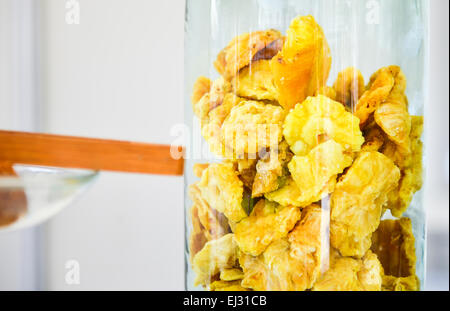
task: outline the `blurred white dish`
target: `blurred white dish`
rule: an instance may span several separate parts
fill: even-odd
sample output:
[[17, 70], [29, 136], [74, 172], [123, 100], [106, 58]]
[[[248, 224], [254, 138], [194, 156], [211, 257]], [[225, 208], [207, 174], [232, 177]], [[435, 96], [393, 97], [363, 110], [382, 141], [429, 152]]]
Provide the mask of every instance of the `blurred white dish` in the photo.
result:
[[23, 189], [26, 195], [28, 204], [26, 213], [13, 223], [9, 225], [0, 227], [0, 233], [24, 228], [39, 224], [47, 220], [69, 205], [87, 189], [95, 180], [98, 175], [97, 171], [44, 167], [24, 165], [14, 165], [14, 169], [19, 177], [0, 177], [0, 191], [17, 190]]

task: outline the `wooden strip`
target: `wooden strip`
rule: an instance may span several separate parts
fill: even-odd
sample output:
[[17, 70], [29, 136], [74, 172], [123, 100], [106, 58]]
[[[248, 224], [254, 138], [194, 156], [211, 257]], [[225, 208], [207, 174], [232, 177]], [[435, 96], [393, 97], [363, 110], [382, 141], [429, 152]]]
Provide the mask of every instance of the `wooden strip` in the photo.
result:
[[122, 141], [86, 138], [22, 132], [0, 131], [0, 162], [8, 162], [18, 164], [23, 164], [86, 169], [138, 173], [173, 175], [183, 175], [184, 158], [174, 159], [170, 153], [170, 146]]

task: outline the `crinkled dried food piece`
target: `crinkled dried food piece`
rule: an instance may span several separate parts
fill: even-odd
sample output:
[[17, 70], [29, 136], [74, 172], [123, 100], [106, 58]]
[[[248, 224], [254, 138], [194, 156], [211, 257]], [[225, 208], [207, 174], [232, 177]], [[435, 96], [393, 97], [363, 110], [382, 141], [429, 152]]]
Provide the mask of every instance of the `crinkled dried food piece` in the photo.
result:
[[279, 160], [274, 156], [268, 159], [259, 160], [256, 166], [257, 173], [256, 173], [253, 185], [252, 186], [252, 197], [259, 197], [266, 193], [274, 191], [279, 188], [279, 179], [283, 173], [283, 167]]
[[357, 103], [355, 111], [356, 116], [360, 119], [361, 125], [365, 124], [369, 117], [380, 105], [386, 101], [391, 94], [395, 95], [404, 93], [406, 86], [406, 79], [399, 66], [390, 66], [388, 67], [383, 67], [373, 74], [368, 85], [367, 86], [365, 91]]
[[240, 97], [255, 100], [262, 100], [277, 101], [278, 97], [278, 92], [274, 83], [272, 74], [269, 63], [269, 60], [259, 60], [242, 69], [232, 80], [233, 91]]
[[210, 79], [206, 77], [202, 76], [200, 76], [195, 82], [193, 87], [193, 91], [191, 97], [191, 101], [195, 112], [196, 105], [204, 95], [210, 92], [212, 83]]
[[380, 291], [382, 284], [382, 267], [376, 255], [369, 250], [362, 259], [357, 259], [350, 257], [343, 257], [336, 253], [332, 256], [329, 270], [322, 275], [314, 285], [313, 290], [316, 291]]
[[343, 104], [348, 107], [353, 107], [357, 105], [358, 100], [362, 95], [365, 90], [364, 78], [359, 70], [353, 67], [349, 67], [338, 73], [336, 80], [333, 85], [336, 95], [335, 97], [337, 101]]
[[205, 201], [214, 209], [219, 212], [224, 214], [230, 221], [237, 222], [248, 216], [242, 207], [243, 191], [243, 185], [232, 165], [227, 163], [223, 164], [219, 164], [215, 163], [210, 165], [204, 172], [198, 186]]
[[[408, 111], [408, 101], [405, 94], [406, 84], [406, 79], [399, 67], [395, 66], [380, 69], [380, 71], [390, 72], [394, 79], [394, 84], [387, 98], [376, 106], [373, 114], [369, 115], [368, 120], [375, 123], [385, 133], [386, 139], [382, 152], [392, 159], [401, 169], [408, 164], [404, 160], [410, 158], [411, 150], [411, 132], [412, 122], [411, 117]], [[367, 120], [363, 126], [367, 128]]]
[[316, 22], [312, 16], [299, 16], [293, 20], [289, 27], [283, 48], [277, 55], [272, 58], [270, 63], [274, 78], [275, 84], [278, 89], [279, 95], [278, 99], [280, 104], [287, 110], [293, 108], [296, 104], [300, 103], [308, 96], [314, 95], [316, 91], [325, 85], [328, 77], [331, 65], [331, 52], [322, 29]]
[[196, 277], [194, 282], [194, 286], [210, 284], [212, 278], [218, 274], [223, 270], [235, 267], [238, 257], [238, 248], [234, 238], [234, 234], [227, 234], [219, 239], [210, 241], [206, 243], [202, 250], [201, 250], [194, 256], [193, 263], [193, 269], [196, 273]]
[[209, 163], [195, 163], [193, 166], [193, 171], [195, 176], [199, 178], [201, 178], [203, 172], [207, 167], [208, 169]]
[[239, 98], [231, 93], [227, 93], [224, 97], [220, 105], [215, 108], [209, 112], [208, 117], [202, 121], [201, 128], [201, 133], [207, 143], [208, 143], [210, 151], [214, 154], [220, 157], [225, 157], [225, 153], [226, 149], [222, 135], [222, 126], [224, 121], [229, 114], [233, 107], [237, 106], [243, 99]]
[[[225, 148], [221, 139], [221, 127], [225, 119], [229, 114], [232, 108], [237, 105], [243, 100], [231, 92], [231, 84], [221, 77], [212, 83], [209, 92], [204, 94], [199, 101], [192, 101], [194, 112], [200, 120], [202, 135], [208, 143], [211, 151], [215, 154], [221, 156], [223, 155]], [[196, 93], [196, 89], [194, 86], [194, 94]]]
[[328, 140], [312, 149], [308, 155], [304, 156], [294, 156], [288, 166], [291, 175], [301, 193], [299, 201], [303, 202], [307, 202], [307, 205], [320, 200], [323, 196], [326, 189], [331, 190], [329, 186], [346, 167], [350, 166], [353, 160], [352, 156], [344, 153], [344, 148], [338, 143], [333, 140]]
[[228, 93], [224, 95], [223, 100], [220, 104], [211, 110], [208, 115], [209, 119], [209, 123], [221, 126], [226, 118], [229, 114], [231, 112], [232, 108], [236, 106], [243, 101], [245, 100], [243, 99], [238, 97], [231, 93]]
[[242, 281], [242, 286], [256, 290], [291, 291], [303, 291], [311, 288], [315, 280], [318, 276], [320, 268], [320, 247], [319, 243], [320, 235], [320, 208], [317, 206], [312, 206], [305, 209], [302, 215], [302, 219], [296, 226], [287, 239], [280, 239], [273, 241], [260, 256], [256, 257], [243, 253], [240, 254], [239, 260], [244, 272], [244, 278]]
[[246, 254], [241, 255], [240, 259], [240, 263], [244, 271], [245, 276], [241, 284], [245, 287], [260, 291], [303, 291], [310, 285], [308, 280], [306, 271], [307, 267], [301, 260], [291, 256], [289, 242], [285, 239], [280, 239], [271, 243], [264, 253], [258, 257], [254, 257]]
[[285, 206], [290, 205], [301, 207], [305, 207], [311, 204], [311, 200], [319, 201], [325, 197], [332, 192], [335, 187], [336, 183], [336, 178], [331, 178], [329, 182], [325, 185], [322, 191], [316, 197], [316, 198], [305, 200], [305, 197], [303, 193], [299, 188], [291, 176], [286, 178], [285, 184], [275, 191], [265, 194], [265, 196], [268, 200], [273, 201]]
[[221, 77], [213, 82], [209, 81], [209, 87], [210, 88], [206, 89], [207, 83], [204, 77], [200, 77], [194, 85], [193, 92], [191, 96], [191, 101], [193, 106], [193, 110], [195, 114], [202, 122], [209, 121], [209, 112], [223, 103], [225, 95], [231, 92], [231, 84], [227, 81]]
[[292, 159], [292, 154], [289, 149], [287, 142], [283, 140], [278, 146], [277, 148], [272, 148], [264, 155], [266, 156], [259, 159], [256, 165], [256, 172], [253, 185], [252, 186], [252, 197], [258, 197], [270, 192], [277, 190], [282, 184], [287, 177], [288, 172], [287, 167], [287, 163]]
[[388, 206], [395, 217], [401, 217], [411, 203], [413, 196], [417, 191], [421, 189], [423, 183], [422, 174], [423, 169], [422, 166], [423, 143], [420, 139], [423, 131], [423, 116], [412, 116], [412, 123], [410, 136], [411, 146], [411, 151], [407, 158], [403, 158], [406, 166], [401, 170], [402, 176], [397, 189], [389, 194], [389, 202]]
[[383, 220], [372, 236], [372, 244], [371, 249], [378, 257], [383, 267], [383, 290], [396, 291], [414, 291], [420, 289], [419, 281], [416, 275], [415, 239], [412, 230], [411, 220], [408, 217], [394, 220]]
[[189, 246], [190, 258], [191, 262], [196, 254], [202, 249], [209, 239], [206, 230], [201, 223], [198, 214], [198, 206], [194, 205], [190, 208], [190, 217], [192, 225], [192, 230], [189, 237]]
[[275, 240], [286, 237], [288, 233], [295, 225], [301, 216], [300, 208], [292, 206], [282, 206], [272, 202], [262, 199], [255, 206], [250, 216], [237, 223], [234, 231], [236, 241], [241, 251], [252, 256], [258, 256], [266, 249], [269, 244]]
[[285, 116], [282, 108], [274, 105], [266, 105], [262, 103], [253, 101], [245, 101], [232, 108], [230, 113], [223, 123], [221, 131], [221, 135], [223, 142], [227, 149], [226, 154], [226, 158], [245, 157], [245, 154], [256, 154], [262, 149], [276, 147], [281, 140], [282, 136], [281, 126]]
[[283, 133], [293, 152], [297, 155], [306, 155], [313, 148], [324, 141], [331, 139], [342, 145], [345, 151], [349, 153], [359, 151], [364, 141], [359, 125], [359, 119], [346, 111], [343, 105], [328, 98], [322, 95], [315, 97], [308, 97], [303, 103], [296, 106], [286, 117], [284, 124]]
[[234, 281], [243, 279], [244, 275], [244, 274], [242, 270], [238, 268], [231, 268], [229, 269], [225, 269], [220, 272], [220, 280], [225, 281]]
[[375, 231], [379, 224], [383, 209], [388, 199], [388, 193], [397, 187], [400, 176], [400, 171], [390, 159], [378, 152], [362, 152], [336, 185], [335, 190], [331, 196], [331, 213], [330, 236], [331, 244], [344, 256], [349, 256], [362, 257], [370, 247], [371, 243], [371, 235]]
[[272, 30], [258, 31], [250, 33], [245, 33], [234, 38], [218, 55], [214, 65], [217, 71], [228, 80], [231, 80], [239, 70], [249, 65], [253, 59], [257, 60], [262, 59], [270, 59], [277, 53], [283, 40], [283, 36], [279, 31], [271, 29]]
[[261, 257], [262, 256], [255, 257], [241, 252], [239, 256], [239, 266], [243, 269], [244, 274], [244, 278], [242, 280], [241, 285], [246, 288], [252, 289], [258, 291], [262, 291], [267, 290], [267, 270]]
[[216, 210], [211, 208], [210, 206], [204, 198], [200, 189], [198, 186], [198, 182], [189, 186], [188, 194], [194, 204], [197, 208], [197, 216], [201, 224], [205, 231], [205, 235], [209, 239], [207, 240], [216, 239], [222, 236], [230, 231], [227, 219], [224, 215]]
[[323, 235], [328, 233], [322, 231], [321, 227], [322, 215], [322, 210], [319, 205], [313, 204], [303, 209], [300, 222], [295, 227], [289, 234], [288, 239], [290, 243], [291, 255], [303, 263], [305, 267], [306, 288], [310, 289], [320, 275], [321, 263], [321, 253], [329, 251], [322, 248], [329, 247], [329, 245], [322, 245]]
[[247, 289], [241, 286], [241, 282], [239, 281], [224, 281], [220, 280], [218, 281], [214, 281], [214, 282], [210, 284], [210, 290], [213, 291], [249, 291], [249, 289]]
[[411, 116], [409, 115], [406, 101], [406, 97], [402, 94], [399, 95], [389, 96], [386, 102], [382, 103], [374, 112], [374, 119], [390, 140], [396, 144], [398, 150], [402, 156], [406, 156], [411, 152], [410, 147]]

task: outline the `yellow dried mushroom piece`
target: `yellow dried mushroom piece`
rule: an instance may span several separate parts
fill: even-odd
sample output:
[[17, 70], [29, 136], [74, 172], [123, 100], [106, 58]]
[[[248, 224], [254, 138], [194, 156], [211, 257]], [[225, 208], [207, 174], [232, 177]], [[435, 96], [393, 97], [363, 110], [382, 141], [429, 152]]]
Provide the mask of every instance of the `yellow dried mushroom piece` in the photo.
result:
[[302, 258], [311, 255], [315, 258], [311, 260], [316, 262], [320, 259], [321, 239], [322, 237], [321, 228], [322, 208], [317, 204], [313, 204], [302, 209], [301, 219], [290, 233], [288, 239], [291, 244], [291, 248], [296, 257]]
[[284, 119], [284, 113], [281, 107], [276, 106], [253, 101], [245, 101], [232, 108], [230, 113], [223, 123], [221, 131], [221, 136], [224, 144], [229, 152], [226, 152], [226, 158], [245, 156], [245, 154], [257, 154], [263, 148], [277, 147], [282, 138], [282, 123]]
[[406, 86], [406, 80], [399, 66], [390, 66], [388, 67], [383, 67], [373, 74], [368, 85], [367, 86], [365, 91], [359, 100], [356, 106], [355, 113], [360, 120], [361, 125], [365, 124], [369, 117], [380, 105], [386, 101], [391, 94], [395, 95], [404, 93]]
[[280, 239], [271, 243], [264, 253], [258, 257], [254, 257], [246, 254], [241, 255], [239, 260], [244, 272], [244, 278], [241, 284], [245, 287], [260, 291], [302, 291], [306, 289], [309, 284], [306, 276], [304, 263], [296, 258], [291, 256], [289, 246], [289, 242], [285, 239]]
[[256, 100], [262, 100], [277, 101], [278, 97], [278, 92], [274, 83], [272, 74], [269, 63], [269, 60], [259, 60], [242, 69], [232, 80], [233, 91], [240, 97]]
[[265, 196], [268, 200], [273, 201], [285, 206], [290, 205], [301, 207], [305, 207], [311, 204], [311, 200], [319, 201], [333, 191], [336, 184], [336, 178], [331, 178], [329, 182], [325, 186], [322, 191], [316, 197], [312, 199], [304, 200], [305, 197], [302, 192], [298, 187], [293, 178], [288, 176], [283, 186], [278, 189], [278, 190], [265, 194]]
[[[214, 81], [210, 83], [209, 89], [206, 89], [206, 82], [203, 80], [207, 78], [200, 77], [194, 85], [193, 92], [191, 98], [194, 113], [202, 122], [209, 121], [209, 112], [222, 104], [224, 100], [225, 95], [231, 92], [231, 84], [227, 81], [221, 77]], [[201, 93], [203, 95], [200, 97]]]
[[244, 275], [242, 270], [237, 268], [232, 268], [228, 269], [225, 269], [220, 272], [220, 280], [225, 281], [234, 281], [243, 279]]
[[231, 80], [239, 70], [249, 65], [252, 60], [265, 59], [270, 59], [275, 55], [282, 46], [283, 38], [282, 34], [279, 31], [271, 29], [272, 30], [258, 31], [250, 33], [245, 33], [234, 38], [218, 55], [214, 65], [218, 72], [227, 79]]
[[201, 192], [201, 194], [205, 201], [214, 209], [219, 212], [224, 214], [230, 221], [237, 222], [248, 216], [242, 206], [243, 192], [243, 185], [236, 172], [231, 164], [219, 164], [215, 163], [210, 165], [203, 173], [201, 180], [197, 185]]
[[247, 289], [241, 286], [240, 281], [224, 281], [220, 280], [218, 281], [214, 281], [210, 286], [210, 290], [213, 291], [249, 291], [249, 289]]
[[239, 256], [239, 264], [242, 269], [244, 273], [244, 277], [241, 282], [241, 284], [243, 287], [258, 291], [262, 291], [267, 290], [267, 270], [261, 257], [262, 256], [255, 257], [241, 252]]
[[195, 163], [193, 166], [193, 171], [195, 176], [199, 178], [201, 178], [203, 172], [207, 167], [208, 169], [209, 163]]
[[369, 250], [362, 259], [357, 259], [350, 257], [343, 257], [338, 254], [332, 256], [329, 270], [322, 275], [314, 285], [313, 290], [316, 291], [380, 291], [382, 286], [382, 267], [376, 255]]
[[378, 152], [362, 152], [336, 185], [335, 190], [331, 196], [331, 211], [330, 238], [332, 246], [338, 249], [343, 256], [349, 256], [362, 257], [370, 247], [371, 243], [371, 236], [378, 226], [381, 218], [383, 208], [387, 201], [388, 197], [388, 193], [397, 187], [400, 176], [400, 171], [390, 159]]
[[300, 222], [295, 227], [289, 234], [288, 239], [290, 243], [291, 251], [292, 256], [304, 263], [307, 280], [307, 289], [311, 288], [320, 274], [321, 264], [321, 259], [322, 247], [328, 247], [328, 245], [322, 245], [323, 235], [328, 233], [321, 231], [322, 211], [319, 205], [313, 204], [303, 209]]
[[[211, 151], [215, 154], [221, 156], [224, 151], [224, 146], [221, 140], [221, 126], [233, 107], [240, 103], [243, 100], [231, 92], [231, 84], [222, 77], [221, 77], [211, 83], [209, 90], [205, 93], [206, 88], [204, 78], [199, 78], [195, 84], [192, 96], [192, 102], [194, 113], [200, 120], [202, 135], [208, 143]], [[197, 99], [203, 93], [203, 95], [198, 101]]]
[[[376, 106], [373, 115], [369, 115], [369, 120], [373, 120], [385, 134], [386, 138], [385, 144], [382, 152], [391, 158], [402, 169], [406, 164], [405, 159], [408, 159], [411, 152], [411, 142], [410, 135], [412, 123], [411, 117], [408, 111], [408, 101], [405, 93], [406, 83], [406, 79], [400, 68], [396, 66], [392, 66], [379, 70], [391, 73], [394, 79], [394, 84], [387, 98]], [[364, 128], [368, 125], [364, 123]]]
[[320, 208], [317, 206], [312, 206], [305, 209], [302, 215], [302, 219], [291, 233], [287, 239], [280, 239], [273, 241], [260, 256], [256, 257], [243, 253], [239, 256], [239, 261], [244, 273], [244, 278], [242, 281], [242, 286], [256, 290], [293, 291], [303, 291], [311, 288], [319, 274], [320, 264]]
[[193, 205], [190, 210], [190, 217], [192, 225], [192, 230], [189, 237], [189, 245], [190, 257], [191, 263], [194, 256], [202, 249], [209, 239], [206, 230], [201, 223], [198, 214], [198, 206]]
[[313, 148], [324, 141], [331, 139], [342, 145], [345, 151], [349, 153], [359, 151], [364, 141], [362, 133], [359, 127], [359, 120], [349, 112], [346, 111], [343, 105], [328, 98], [322, 95], [315, 97], [308, 97], [303, 103], [298, 105], [287, 115], [284, 123], [283, 134], [291, 149], [297, 155], [306, 155]]
[[258, 197], [270, 192], [277, 190], [286, 178], [288, 172], [286, 168], [287, 163], [291, 160], [292, 154], [289, 149], [287, 142], [283, 140], [279, 145], [278, 148], [273, 148], [268, 152], [264, 158], [260, 158], [255, 166], [256, 172], [252, 188], [252, 197]]
[[394, 142], [396, 145], [398, 150], [403, 157], [411, 153], [410, 146], [411, 116], [409, 115], [405, 95], [399, 95], [397, 96], [390, 96], [385, 103], [383, 103], [375, 110], [374, 117], [375, 121], [386, 134], [390, 141]]
[[235, 267], [238, 257], [238, 248], [234, 238], [234, 234], [230, 233], [216, 240], [212, 240], [206, 243], [202, 249], [193, 257], [193, 269], [196, 273], [196, 277], [194, 283], [195, 286], [202, 285], [208, 285], [214, 277], [222, 271], [222, 270]]
[[333, 89], [335, 90], [336, 94], [336, 101], [341, 103], [348, 107], [354, 107], [365, 90], [364, 78], [359, 70], [353, 67], [349, 67], [338, 73], [337, 78], [333, 85]]
[[236, 106], [244, 100], [231, 93], [226, 93], [223, 98], [219, 105], [214, 108], [208, 113], [207, 117], [202, 120], [201, 127], [201, 131], [202, 135], [206, 141], [209, 145], [210, 151], [214, 154], [218, 156], [224, 157], [225, 153], [225, 147], [222, 136], [222, 126], [224, 121], [229, 114], [232, 108]]
[[228, 222], [225, 216], [221, 213], [216, 210], [212, 209], [205, 199], [203, 197], [200, 189], [198, 186], [198, 182], [189, 186], [188, 194], [197, 210], [196, 214], [203, 228], [204, 228], [205, 234], [208, 240], [215, 239], [220, 237], [229, 232], [229, 227]]
[[321, 199], [326, 189], [333, 191], [329, 186], [333, 179], [336, 180], [338, 174], [342, 173], [345, 168], [351, 165], [353, 158], [344, 153], [344, 148], [332, 139], [313, 148], [309, 154], [305, 156], [294, 156], [288, 165], [289, 170], [292, 175], [292, 177], [301, 193], [299, 200], [303, 202], [308, 202], [308, 205]]
[[193, 91], [191, 97], [191, 101], [194, 108], [196, 107], [196, 105], [204, 95], [210, 92], [212, 83], [210, 79], [206, 77], [202, 76], [200, 76], [195, 82], [193, 87]]
[[279, 180], [283, 173], [283, 167], [278, 159], [267, 159], [263, 160], [259, 160], [256, 166], [257, 173], [256, 173], [253, 185], [252, 186], [252, 197], [259, 197], [266, 193], [274, 191], [279, 188]]
[[308, 96], [314, 95], [316, 91], [325, 85], [328, 77], [331, 66], [331, 52], [322, 29], [316, 22], [312, 16], [299, 16], [293, 20], [287, 32], [287, 36], [282, 49], [278, 54], [271, 59], [270, 64], [279, 94], [278, 99], [280, 104], [287, 110], [293, 108], [296, 104], [300, 103]]
[[372, 236], [372, 244], [371, 249], [378, 257], [383, 267], [384, 272], [383, 277], [383, 289], [392, 291], [419, 290], [419, 282], [416, 273], [415, 239], [412, 230], [411, 220], [408, 217], [394, 220], [383, 220]]
[[422, 176], [422, 154], [423, 144], [420, 139], [423, 131], [423, 117], [419, 116], [412, 116], [412, 127], [410, 135], [411, 147], [411, 151], [404, 161], [406, 166], [402, 169], [402, 176], [400, 180], [398, 188], [389, 194], [389, 199], [388, 206], [394, 216], [399, 218], [406, 211], [412, 200], [414, 193], [421, 189], [423, 181]]
[[228, 93], [224, 95], [223, 100], [220, 105], [217, 106], [209, 112], [209, 123], [214, 124], [221, 126], [226, 118], [229, 114], [231, 112], [232, 108], [236, 106], [244, 100], [244, 99], [238, 97], [231, 93]]
[[295, 225], [301, 216], [300, 208], [292, 206], [281, 206], [276, 203], [261, 199], [254, 207], [249, 217], [246, 218], [236, 224], [234, 232], [236, 241], [241, 251], [247, 254], [254, 256], [260, 255], [272, 241], [286, 237], [288, 233]]

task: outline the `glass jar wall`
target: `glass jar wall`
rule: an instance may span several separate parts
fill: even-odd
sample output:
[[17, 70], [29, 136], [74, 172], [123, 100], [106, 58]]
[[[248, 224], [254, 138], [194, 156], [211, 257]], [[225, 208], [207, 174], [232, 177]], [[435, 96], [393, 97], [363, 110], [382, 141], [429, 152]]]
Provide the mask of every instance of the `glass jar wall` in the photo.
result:
[[420, 290], [424, 283], [425, 212], [422, 203], [423, 118], [427, 67], [427, 1], [353, 0], [278, 0], [188, 0], [186, 6], [185, 43], [185, 119], [189, 135], [185, 136], [186, 150], [185, 183], [186, 245], [186, 290]]

